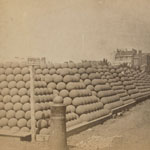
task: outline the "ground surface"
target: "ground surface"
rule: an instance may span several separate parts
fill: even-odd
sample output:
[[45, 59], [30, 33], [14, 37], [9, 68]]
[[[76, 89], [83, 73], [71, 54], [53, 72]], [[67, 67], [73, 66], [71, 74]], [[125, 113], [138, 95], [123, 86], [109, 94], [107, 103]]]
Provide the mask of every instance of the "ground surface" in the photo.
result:
[[[107, 121], [102, 125], [99, 125], [89, 129], [76, 135], [69, 137], [68, 140], [69, 150], [150, 150], [150, 100], [141, 103], [137, 105], [124, 114], [120, 117], [115, 119], [111, 119]], [[48, 143], [40, 143], [32, 144], [28, 142], [21, 142], [16, 139], [1, 138], [0, 136], [0, 150], [50, 150], [50, 149], [47, 144]]]
[[150, 100], [141, 103], [129, 110], [131, 111], [126, 112], [120, 117], [116, 119], [111, 119], [107, 121], [102, 125], [99, 125], [81, 133], [68, 138], [68, 144], [70, 148], [70, 150], [150, 150]]

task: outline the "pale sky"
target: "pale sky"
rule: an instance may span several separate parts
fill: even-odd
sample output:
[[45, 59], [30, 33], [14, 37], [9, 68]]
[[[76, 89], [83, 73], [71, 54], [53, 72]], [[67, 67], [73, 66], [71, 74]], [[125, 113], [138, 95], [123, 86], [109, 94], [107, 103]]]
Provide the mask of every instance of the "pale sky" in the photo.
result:
[[57, 62], [62, 62], [70, 60], [77, 62], [81, 60], [99, 60], [103, 58], [111, 59], [112, 52], [119, 48], [126, 48], [130, 49], [133, 48], [143, 50], [143, 52], [150, 52], [150, 0], [0, 0], [0, 58], [23, 57], [46, 57], [48, 61]]

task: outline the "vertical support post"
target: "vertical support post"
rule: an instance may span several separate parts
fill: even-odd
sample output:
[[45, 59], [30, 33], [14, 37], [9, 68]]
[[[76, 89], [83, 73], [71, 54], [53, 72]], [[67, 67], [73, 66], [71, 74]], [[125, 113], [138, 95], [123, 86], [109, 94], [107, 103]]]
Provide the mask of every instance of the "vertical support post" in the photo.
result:
[[35, 137], [36, 133], [35, 126], [35, 108], [34, 93], [34, 73], [33, 66], [31, 65], [29, 66], [30, 74], [30, 98], [31, 112], [31, 128], [32, 138], [32, 142], [35, 142]]
[[65, 105], [64, 105], [61, 103], [54, 103], [51, 107], [51, 125], [50, 142], [50, 149], [53, 150], [67, 150], [67, 146], [66, 129], [66, 118], [65, 113], [66, 115], [66, 109]]

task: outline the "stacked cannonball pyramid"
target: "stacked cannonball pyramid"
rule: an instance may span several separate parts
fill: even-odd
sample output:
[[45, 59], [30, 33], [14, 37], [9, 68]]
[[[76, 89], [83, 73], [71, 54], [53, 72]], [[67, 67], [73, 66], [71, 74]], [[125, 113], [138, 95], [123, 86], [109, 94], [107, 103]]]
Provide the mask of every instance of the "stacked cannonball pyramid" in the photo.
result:
[[[116, 76], [116, 75], [112, 66], [99, 66], [98, 69], [99, 74], [100, 72], [101, 77], [98, 79], [94, 79], [93, 78], [92, 83], [94, 87], [94, 89], [97, 94], [97, 96], [99, 99], [103, 104], [105, 109], [109, 110], [113, 110], [112, 109], [120, 106], [124, 104], [123, 103], [122, 100], [121, 102], [118, 95], [116, 95], [115, 91], [112, 89], [110, 84], [114, 81], [114, 76]], [[112, 72], [112, 73], [110, 72], [111, 70]]]
[[125, 84], [125, 88], [127, 91], [129, 96], [130, 94], [131, 98], [137, 100], [135, 99], [141, 96], [140, 90], [139, 92], [138, 88], [135, 86], [134, 82], [135, 84], [135, 79], [134, 75], [131, 70], [128, 69], [128, 71], [127, 69], [125, 73], [127, 78], [128, 78], [128, 82], [124, 83]]
[[52, 88], [48, 87], [47, 84], [49, 81], [50, 80], [49, 75], [49, 71], [46, 65], [41, 65], [39, 66], [35, 66], [34, 69], [35, 74], [34, 77], [34, 92], [35, 98], [35, 115], [36, 127], [38, 130], [37, 132], [40, 134], [49, 134], [50, 122], [50, 118], [51, 112], [50, 108], [53, 98], [53, 93]]
[[117, 96], [115, 92], [112, 88], [111, 84], [115, 81], [117, 80], [115, 79], [117, 74], [115, 72], [115, 68], [112, 66], [100, 66], [98, 70], [99, 70], [99, 74], [101, 72], [104, 74], [101, 76], [101, 80], [104, 82], [99, 84], [95, 86], [95, 90], [97, 91], [97, 95], [101, 101], [104, 105], [104, 108], [110, 110], [111, 110], [124, 104], [122, 103], [124, 102], [120, 101], [118, 94]]
[[134, 83], [134, 84], [139, 91], [139, 95], [140, 93], [139, 97], [140, 96], [144, 95], [144, 93], [142, 93], [141, 89], [143, 89], [144, 88], [143, 83], [143, 81], [141, 77], [141, 72], [138, 70], [136, 70], [133, 72], [132, 73], [134, 80], [133, 79]]
[[114, 81], [111, 83], [110, 84], [112, 88], [120, 98], [121, 102], [122, 100], [124, 104], [130, 103], [130, 102], [134, 101], [129, 95], [126, 90], [125, 87], [128, 81], [128, 78], [125, 73], [126, 69], [127, 68], [115, 68], [115, 72], [114, 70], [116, 78], [112, 80]]
[[80, 122], [85, 121], [83, 114], [90, 113], [97, 110], [103, 106], [102, 103], [98, 102], [98, 101], [97, 97], [93, 96], [91, 90], [85, 88], [86, 86], [84, 82], [84, 78], [86, 79], [87, 77], [85, 72], [84, 72], [87, 65], [88, 64], [84, 64], [80, 63], [76, 64], [72, 62], [68, 62], [68, 63], [59, 64], [55, 64], [49, 63], [47, 66], [47, 70], [48, 72], [44, 75], [47, 86], [48, 89], [52, 89], [53, 95], [52, 94], [53, 99], [56, 95], [63, 97], [63, 102], [66, 106], [66, 115], [67, 127], [78, 124]]
[[142, 95], [145, 95], [150, 94], [150, 79], [149, 75], [148, 75], [144, 73], [139, 73], [137, 77], [136, 75], [136, 80], [135, 84], [136, 86], [139, 90]]
[[14, 131], [26, 131], [26, 132], [30, 131], [30, 126], [28, 122], [30, 118], [30, 90], [29, 92], [30, 84], [30, 79], [29, 70], [26, 64], [27, 63], [20, 63], [20, 64], [16, 62], [12, 63], [1, 63], [0, 66], [0, 128], [9, 130]]
[[144, 94], [150, 94], [150, 75], [146, 74], [144, 80], [145, 88], [144, 92], [146, 93]]
[[109, 82], [111, 87], [119, 97], [120, 99], [121, 100], [122, 100], [124, 104], [128, 103], [128, 100], [132, 99], [130, 97], [124, 88], [123, 85], [122, 81], [120, 81], [119, 77], [117, 77], [113, 79], [109, 79]]
[[123, 101], [121, 101], [119, 96], [117, 95], [113, 89], [111, 89], [111, 88], [108, 84], [104, 84], [102, 85], [98, 85], [94, 88], [98, 91], [97, 97], [98, 96], [101, 101], [104, 105], [105, 110], [106, 109], [109, 109], [110, 110], [120, 106], [123, 105]]
[[91, 92], [92, 90], [92, 95], [95, 95], [96, 97], [96, 92], [95, 92], [93, 83], [92, 82], [95, 78], [96, 80], [100, 78], [101, 75], [99, 73], [96, 68], [91, 66], [91, 64], [87, 64], [89, 65], [83, 65], [82, 68], [79, 68], [79, 72], [81, 77], [81, 79], [84, 83], [86, 86], [86, 88], [90, 90]]
[[78, 69], [76, 67], [74, 63], [65, 63], [61, 64], [50, 64], [48, 65], [49, 69], [49, 75], [47, 75], [47, 87], [52, 89], [53, 93], [53, 97], [55, 97], [57, 95], [61, 96], [63, 98], [63, 102], [66, 106], [66, 116], [67, 126], [73, 124], [73, 125], [78, 124], [79, 120], [78, 121], [79, 116], [77, 115], [75, 111], [75, 107], [72, 103], [73, 98], [78, 96], [79, 95], [81, 96], [88, 95], [89, 92], [84, 89], [85, 87], [85, 85], [84, 84], [80, 82], [80, 77], [78, 73]]

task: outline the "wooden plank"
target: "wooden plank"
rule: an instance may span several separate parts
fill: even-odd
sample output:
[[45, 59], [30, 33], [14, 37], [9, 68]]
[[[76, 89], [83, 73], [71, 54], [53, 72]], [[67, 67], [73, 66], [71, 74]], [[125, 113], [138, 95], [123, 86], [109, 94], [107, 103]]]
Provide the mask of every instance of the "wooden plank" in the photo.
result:
[[143, 101], [149, 98], [150, 96], [150, 94], [149, 94], [136, 98], [136, 101], [139, 102]]
[[85, 122], [81, 124], [71, 127], [67, 129], [67, 137], [68, 137], [81, 132], [85, 130], [87, 130], [87, 129], [102, 123], [107, 120], [111, 118], [112, 118], [112, 113], [109, 114], [94, 120], [87, 122]]
[[136, 104], [136, 101], [133, 101], [133, 102], [126, 104], [123, 105], [119, 107], [117, 107], [111, 110], [112, 114], [119, 112], [120, 112], [125, 109], [128, 108], [129, 108]]
[[6, 136], [19, 137], [26, 137], [31, 135], [31, 133], [29, 132], [22, 132], [14, 131], [4, 130], [0, 130], [0, 136]]
[[35, 124], [35, 108], [34, 93], [34, 73], [33, 66], [29, 66], [30, 74], [30, 98], [31, 112], [31, 128], [32, 138], [32, 142], [36, 141], [35, 140], [36, 131]]

